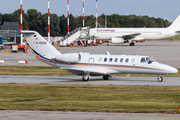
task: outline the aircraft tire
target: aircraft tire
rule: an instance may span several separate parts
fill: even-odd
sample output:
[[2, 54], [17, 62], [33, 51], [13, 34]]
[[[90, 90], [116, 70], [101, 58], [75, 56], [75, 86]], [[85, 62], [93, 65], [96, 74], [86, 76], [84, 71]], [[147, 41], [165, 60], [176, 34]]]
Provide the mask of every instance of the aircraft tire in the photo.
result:
[[164, 79], [160, 76], [157, 78], [158, 82], [162, 82], [163, 80]]
[[83, 81], [87, 82], [89, 79], [89, 75], [87, 78], [83, 76], [82, 79]]
[[109, 78], [109, 75], [103, 75], [103, 79], [106, 80], [110, 79]]
[[133, 46], [136, 44], [133, 42], [132, 42], [128, 45]]

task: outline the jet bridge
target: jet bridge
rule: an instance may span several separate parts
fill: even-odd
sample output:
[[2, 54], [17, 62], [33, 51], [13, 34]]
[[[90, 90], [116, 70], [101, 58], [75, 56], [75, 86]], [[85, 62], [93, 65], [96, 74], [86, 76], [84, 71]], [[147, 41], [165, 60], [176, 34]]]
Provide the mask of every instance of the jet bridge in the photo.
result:
[[76, 28], [76, 29], [72, 31], [61, 39], [60, 41], [60, 45], [64, 45], [62, 46], [67, 45], [69, 45], [75, 41], [76, 40], [80, 38], [83, 39], [88, 39], [89, 37], [88, 38], [89, 34], [89, 29], [91, 28], [87, 27], [78, 27], [80, 28]]

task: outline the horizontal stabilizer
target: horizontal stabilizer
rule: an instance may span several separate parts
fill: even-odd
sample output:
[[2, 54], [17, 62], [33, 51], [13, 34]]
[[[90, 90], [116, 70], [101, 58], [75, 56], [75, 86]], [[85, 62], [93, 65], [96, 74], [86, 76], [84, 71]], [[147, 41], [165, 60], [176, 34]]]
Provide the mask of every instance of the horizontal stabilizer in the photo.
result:
[[21, 31], [20, 34], [35, 34], [37, 32], [33, 31]]
[[22, 31], [18, 32], [14, 31], [9, 31], [9, 33], [24, 34], [35, 34], [37, 32], [33, 31]]

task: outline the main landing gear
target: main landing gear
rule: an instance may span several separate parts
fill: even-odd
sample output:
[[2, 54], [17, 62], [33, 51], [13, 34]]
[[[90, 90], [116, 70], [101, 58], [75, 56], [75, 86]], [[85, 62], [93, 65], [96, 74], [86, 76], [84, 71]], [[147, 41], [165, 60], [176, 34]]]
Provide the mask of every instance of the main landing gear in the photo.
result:
[[129, 42], [131, 43], [128, 45], [133, 46], [136, 44], [134, 42]]
[[[90, 79], [90, 76], [88, 75], [86, 75], [82, 77], [82, 80], [86, 82]], [[112, 76], [110, 75], [103, 75], [103, 79], [106, 80], [110, 79], [108, 78]]]
[[103, 75], [103, 79], [106, 80], [108, 80], [110, 76], [111, 75]]
[[158, 82], [162, 82], [163, 80], [164, 79], [160, 76], [158, 76], [157, 80]]

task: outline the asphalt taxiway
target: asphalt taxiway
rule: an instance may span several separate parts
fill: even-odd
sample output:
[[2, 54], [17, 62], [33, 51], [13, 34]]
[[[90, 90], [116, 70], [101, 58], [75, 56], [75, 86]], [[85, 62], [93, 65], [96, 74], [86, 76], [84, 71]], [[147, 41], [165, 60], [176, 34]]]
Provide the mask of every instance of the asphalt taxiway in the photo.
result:
[[161, 86], [179, 86], [180, 84], [180, 78], [178, 77], [164, 77], [163, 76], [164, 80], [163, 82], [159, 82], [157, 81], [157, 77], [140, 77], [128, 76], [130, 77], [124, 76], [115, 76], [111, 78], [108, 80], [103, 80], [102, 77], [91, 77], [91, 79], [87, 82], [82, 81], [82, 77], [80, 76], [42, 76], [11, 76], [1, 75], [0, 78], [0, 83], [9, 83], [28, 84], [38, 84], [42, 83], [53, 84], [82, 84], [87, 85], [85, 84], [92, 85], [142, 85]]
[[14, 111], [9, 110], [5, 111], [0, 111], [0, 116], [1, 120], [39, 120], [178, 120], [180, 117], [180, 115], [176, 114], [150, 114], [132, 113], [101, 113], [81, 112], [61, 112], [57, 111], [53, 112], [47, 111]]

